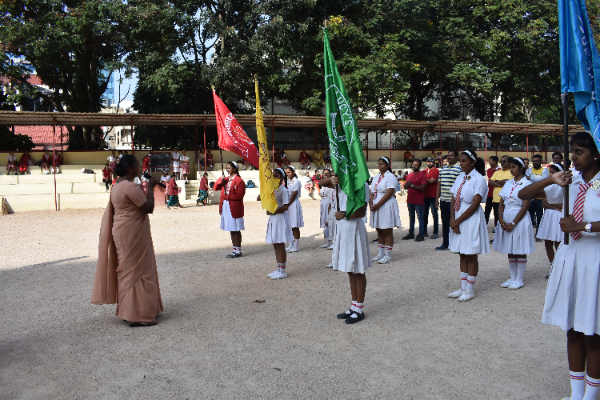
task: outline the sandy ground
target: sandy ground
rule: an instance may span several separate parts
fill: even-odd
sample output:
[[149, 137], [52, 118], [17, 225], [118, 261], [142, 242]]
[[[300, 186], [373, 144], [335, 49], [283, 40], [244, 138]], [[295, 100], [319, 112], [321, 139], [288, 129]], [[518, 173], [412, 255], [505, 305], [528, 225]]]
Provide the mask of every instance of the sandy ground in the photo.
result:
[[[350, 299], [346, 275], [323, 267], [331, 260], [331, 252], [316, 247], [322, 243], [322, 233], [318, 226], [318, 201], [303, 200], [306, 227], [301, 230], [300, 252], [288, 256], [289, 279], [274, 282], [265, 276], [276, 267], [272, 247], [264, 243], [267, 217], [258, 203], [247, 204], [242, 258], [231, 260], [224, 258], [230, 250], [229, 234], [219, 230], [218, 205], [173, 210], [159, 209], [150, 217], [165, 311], [155, 327], [132, 328], [115, 316], [115, 305], [96, 306], [89, 303], [97, 258], [97, 243], [102, 210], [21, 213], [0, 217], [0, 300], [3, 322], [0, 326], [0, 398], [137, 399], [339, 398], [344, 399], [557, 399], [570, 395], [564, 332], [540, 322], [549, 265], [541, 242], [537, 244], [537, 252], [530, 257], [523, 290], [512, 291], [498, 287], [508, 276], [506, 256], [494, 252], [480, 257], [480, 274], [475, 285], [476, 299], [464, 304], [445, 296], [459, 286], [458, 255], [433, 250], [442, 240], [400, 241], [408, 229], [395, 229], [394, 263], [376, 266], [369, 271], [365, 321], [348, 326], [334, 316], [347, 309]], [[399, 197], [402, 221], [408, 227], [405, 197]]]

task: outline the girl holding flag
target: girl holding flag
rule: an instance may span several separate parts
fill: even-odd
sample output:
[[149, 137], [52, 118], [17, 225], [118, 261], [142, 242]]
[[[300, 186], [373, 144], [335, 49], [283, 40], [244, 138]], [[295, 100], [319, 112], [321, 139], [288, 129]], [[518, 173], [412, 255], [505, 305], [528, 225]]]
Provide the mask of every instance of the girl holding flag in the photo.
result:
[[245, 229], [244, 224], [244, 211], [243, 198], [245, 194], [246, 187], [244, 182], [239, 175], [238, 164], [234, 161], [229, 161], [226, 168], [229, 175], [228, 177], [222, 176], [215, 182], [213, 191], [221, 190], [219, 209], [221, 216], [221, 222], [220, 229], [230, 232], [233, 247], [233, 251], [225, 257], [229, 258], [236, 258], [242, 256], [241, 248], [242, 236], [241, 231]]
[[578, 174], [569, 171], [560, 171], [521, 190], [519, 194], [520, 199], [526, 200], [536, 197], [538, 193], [547, 187], [556, 184], [569, 190], [569, 208], [573, 215], [559, 219], [562, 232], [570, 234], [568, 245], [561, 243], [555, 256], [546, 292], [542, 321], [544, 323], [558, 326], [566, 331], [568, 360], [571, 386], [571, 400], [595, 400], [600, 384], [600, 234], [600, 155], [592, 136], [586, 132], [579, 132], [571, 138], [572, 162]]

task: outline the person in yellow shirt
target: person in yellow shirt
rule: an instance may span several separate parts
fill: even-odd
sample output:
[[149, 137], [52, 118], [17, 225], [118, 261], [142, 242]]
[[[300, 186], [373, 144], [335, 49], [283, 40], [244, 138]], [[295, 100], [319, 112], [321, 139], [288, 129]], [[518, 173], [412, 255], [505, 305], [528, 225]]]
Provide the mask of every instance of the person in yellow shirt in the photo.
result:
[[500, 202], [500, 198], [499, 194], [504, 184], [513, 178], [510, 171], [509, 156], [505, 155], [501, 157], [500, 163], [501, 169], [496, 171], [489, 180], [489, 186], [493, 188], [493, 197], [492, 199], [493, 207], [498, 207]]
[[317, 149], [316, 148], [313, 158], [313, 162], [314, 162], [316, 167], [319, 168], [325, 168], [325, 164], [323, 156], [321, 152]]

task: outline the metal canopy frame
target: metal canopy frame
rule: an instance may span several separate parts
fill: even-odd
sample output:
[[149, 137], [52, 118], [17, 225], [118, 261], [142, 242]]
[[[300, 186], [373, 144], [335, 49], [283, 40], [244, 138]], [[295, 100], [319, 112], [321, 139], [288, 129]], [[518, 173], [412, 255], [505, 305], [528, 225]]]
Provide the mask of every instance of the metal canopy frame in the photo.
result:
[[[216, 126], [216, 118], [214, 114], [147, 114], [83, 113], [45, 112], [20, 112], [9, 111], [0, 113], [0, 125], [10, 125], [49, 126], [55, 125], [70, 126], [197, 126], [201, 125]], [[438, 133], [451, 132], [476, 133], [483, 133], [551, 135], [559, 136], [563, 135], [563, 126], [552, 124], [531, 124], [500, 122], [462, 121], [430, 121], [375, 119], [358, 119], [357, 123], [359, 129], [372, 130], [387, 128], [386, 130], [419, 130]], [[280, 128], [326, 128], [326, 117], [291, 115], [263, 115], [264, 125]], [[236, 118], [242, 126], [252, 126], [256, 124], [255, 114], [237, 114]], [[583, 130], [582, 125], [569, 125], [568, 130], [570, 135]]]

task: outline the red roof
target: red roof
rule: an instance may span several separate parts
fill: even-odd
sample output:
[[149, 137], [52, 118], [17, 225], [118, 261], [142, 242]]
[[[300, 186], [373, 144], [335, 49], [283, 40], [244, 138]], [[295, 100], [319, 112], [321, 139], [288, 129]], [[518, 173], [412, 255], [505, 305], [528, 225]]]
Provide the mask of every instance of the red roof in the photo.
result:
[[[56, 127], [54, 134], [52, 126], [15, 126], [14, 127], [16, 134], [26, 135], [30, 137], [36, 146], [32, 150], [42, 150], [52, 147], [53, 141], [55, 141], [57, 149], [61, 149], [61, 128], [62, 130], [62, 141], [63, 143], [62, 150], [66, 150], [69, 137], [69, 135], [66, 127]], [[55, 133], [55, 139], [52, 138]]]
[[[26, 81], [33, 85], [44, 85], [40, 77], [36, 75], [31, 75]], [[6, 84], [10, 83], [10, 79], [9, 78], [0, 76], [0, 82], [4, 84]]]

